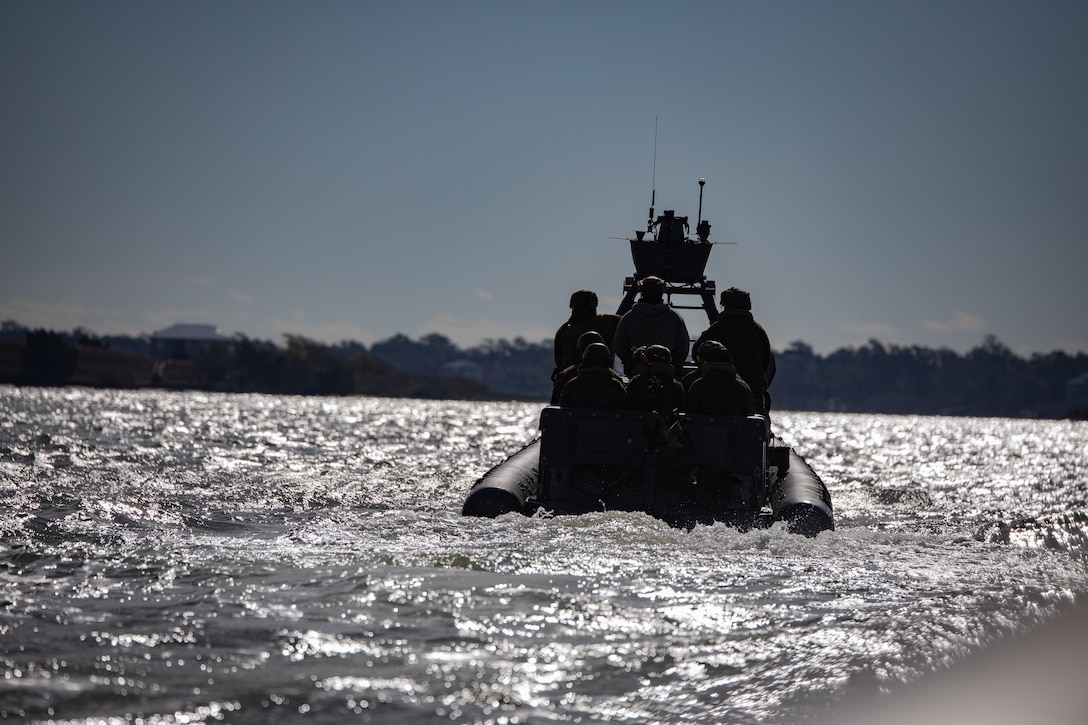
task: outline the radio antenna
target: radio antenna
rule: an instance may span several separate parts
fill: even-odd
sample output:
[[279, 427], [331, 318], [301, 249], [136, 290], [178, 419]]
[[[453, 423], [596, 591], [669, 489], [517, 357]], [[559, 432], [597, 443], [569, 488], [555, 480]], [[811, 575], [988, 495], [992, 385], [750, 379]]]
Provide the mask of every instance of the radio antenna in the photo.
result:
[[699, 182], [699, 195], [698, 214], [698, 218], [697, 223], [701, 223], [702, 219], [701, 217], [703, 198], [703, 190], [705, 183], [705, 178], [700, 178], [698, 184]]
[[654, 219], [654, 211], [656, 191], [656, 158], [658, 130], [658, 117], [655, 117], [655, 127], [654, 142], [653, 163], [652, 186], [651, 205], [649, 211], [649, 216], [647, 226], [647, 232], [651, 232]]

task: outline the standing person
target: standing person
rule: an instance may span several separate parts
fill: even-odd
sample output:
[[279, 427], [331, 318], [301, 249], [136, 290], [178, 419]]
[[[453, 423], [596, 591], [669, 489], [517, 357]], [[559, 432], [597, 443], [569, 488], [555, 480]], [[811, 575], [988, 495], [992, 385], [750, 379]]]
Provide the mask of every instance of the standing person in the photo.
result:
[[634, 365], [633, 351], [639, 346], [661, 345], [668, 349], [676, 372], [681, 371], [689, 350], [690, 341], [684, 319], [664, 301], [665, 282], [656, 276], [647, 276], [639, 282], [640, 299], [620, 320], [616, 329], [613, 349], [623, 362], [624, 374], [631, 375]]
[[555, 368], [552, 375], [553, 382], [560, 372], [581, 362], [580, 352], [576, 344], [583, 333], [594, 331], [600, 334], [605, 345], [612, 351], [614, 335], [621, 317], [615, 314], [597, 314], [598, 298], [596, 293], [588, 289], [580, 289], [571, 294], [569, 305], [571, 313], [567, 321], [557, 330], [554, 340], [554, 352]]
[[751, 390], [757, 409], [767, 413], [770, 407], [770, 397], [767, 391], [775, 375], [776, 365], [767, 334], [762, 326], [754, 320], [750, 295], [746, 290], [732, 287], [721, 293], [722, 312], [717, 320], [704, 331], [695, 344], [696, 351], [706, 340], [717, 340], [729, 350], [738, 373]]

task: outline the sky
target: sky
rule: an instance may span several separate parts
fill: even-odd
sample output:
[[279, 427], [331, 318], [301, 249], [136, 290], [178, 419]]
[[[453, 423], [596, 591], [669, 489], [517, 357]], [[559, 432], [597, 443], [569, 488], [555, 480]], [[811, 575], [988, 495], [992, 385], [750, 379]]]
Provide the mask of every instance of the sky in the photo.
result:
[[[1018, 353], [1088, 350], [1088, 2], [990, 0], [674, 2], [369, 1], [93, 2], [0, 0], [0, 319], [48, 329], [140, 335], [183, 322], [215, 324], [223, 333], [280, 341], [286, 332], [328, 343], [441, 333], [465, 348], [487, 339], [550, 340], [567, 315], [571, 291], [593, 288], [604, 312], [614, 312], [633, 264], [624, 237], [646, 226], [649, 203], [695, 219], [704, 177], [703, 213], [717, 242], [706, 271], [719, 288], [744, 287], [776, 350], [801, 340], [823, 354], [870, 341], [969, 351], [991, 334]], [[692, 337], [707, 323], [685, 312]]]

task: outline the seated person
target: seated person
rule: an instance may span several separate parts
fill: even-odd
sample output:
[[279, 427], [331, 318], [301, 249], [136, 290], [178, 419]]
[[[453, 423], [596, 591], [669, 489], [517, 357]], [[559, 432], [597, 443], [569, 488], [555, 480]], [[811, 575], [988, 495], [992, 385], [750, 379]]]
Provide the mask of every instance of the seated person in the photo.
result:
[[652, 345], [647, 348], [640, 361], [632, 361], [636, 367], [640, 365], [644, 367], [632, 377], [627, 386], [628, 407], [635, 410], [656, 411], [660, 413], [671, 413], [685, 408], [685, 395], [683, 386], [676, 380], [672, 354], [667, 347], [660, 345]]
[[[579, 365], [575, 363], [553, 373], [553, 389], [550, 404], [558, 405], [563, 387], [577, 374]], [[592, 330], [579, 335], [576, 348], [578, 362], [580, 362], [586, 348], [593, 343], [599, 343], [606, 344], [603, 337], [599, 332]]]
[[703, 375], [702, 364], [705, 360], [705, 351], [710, 348], [721, 349], [727, 349], [723, 344], [715, 340], [708, 340], [702, 344], [693, 348], [694, 360], [696, 364], [696, 369], [688, 373], [682, 378], [681, 382], [686, 392], [690, 390], [692, 384]]
[[627, 398], [625, 388], [617, 373], [611, 367], [612, 353], [604, 343], [592, 343], [587, 346], [582, 355], [582, 361], [577, 368], [577, 374], [565, 384], [559, 397], [559, 404], [564, 407], [585, 408], [622, 409], [627, 407]]
[[630, 371], [626, 373], [628, 376], [628, 380], [632, 379], [637, 375], [647, 369], [648, 364], [647, 351], [649, 346], [641, 346], [630, 351]]
[[707, 342], [701, 346], [700, 378], [691, 383], [687, 396], [687, 412], [692, 413], [736, 415], [753, 415], [756, 409], [751, 389], [738, 373], [729, 350], [720, 344], [713, 345]]

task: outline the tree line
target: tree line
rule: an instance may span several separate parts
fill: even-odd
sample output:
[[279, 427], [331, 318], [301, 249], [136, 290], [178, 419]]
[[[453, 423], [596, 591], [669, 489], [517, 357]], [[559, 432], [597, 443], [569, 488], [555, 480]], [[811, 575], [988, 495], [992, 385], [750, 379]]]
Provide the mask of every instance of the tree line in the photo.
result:
[[[441, 334], [429, 334], [414, 340], [402, 334], [366, 346], [356, 341], [327, 345], [296, 335], [285, 335], [283, 345], [236, 336], [230, 345], [207, 347], [180, 361], [153, 360], [147, 338], [97, 336], [84, 330], [63, 333], [27, 329], [6, 321], [0, 329], [0, 344], [19, 345], [19, 360], [0, 349], [0, 382], [31, 384], [94, 384], [125, 387], [156, 386], [225, 391], [294, 394], [357, 395], [483, 400], [499, 398], [544, 401], [550, 396], [553, 355], [551, 341], [489, 340], [463, 349]], [[1056, 352], [1020, 357], [992, 335], [965, 354], [916, 346], [886, 345], [877, 340], [821, 355], [801, 340], [776, 353], [778, 372], [770, 389], [774, 409], [879, 413], [1021, 417], [1088, 417], [1083, 388], [1088, 375], [1088, 354]]]
[[330, 346], [296, 335], [284, 335], [284, 345], [237, 336], [228, 344], [201, 347], [184, 359], [157, 359], [150, 355], [150, 341], [143, 338], [120, 337], [102, 338], [81, 329], [68, 333], [38, 329], [30, 330], [6, 321], [0, 331], [0, 382], [30, 385], [81, 385], [128, 388], [155, 387], [217, 391], [309, 395], [365, 395], [443, 399], [489, 400], [499, 397], [485, 385], [458, 375], [416, 375], [397, 368], [369, 353], [362, 345], [353, 342]]
[[[771, 388], [775, 408], [880, 413], [1014, 417], [1087, 417], [1088, 407], [1084, 394], [1088, 371], [1088, 354], [1062, 352], [1036, 353], [1026, 358], [1017, 355], [991, 334], [963, 356], [947, 348], [935, 349], [918, 346], [886, 345], [875, 339], [862, 346], [837, 350], [826, 356], [818, 355], [804, 342], [795, 342], [777, 356], [779, 371]], [[1079, 386], [1071, 382], [1082, 377]]]

